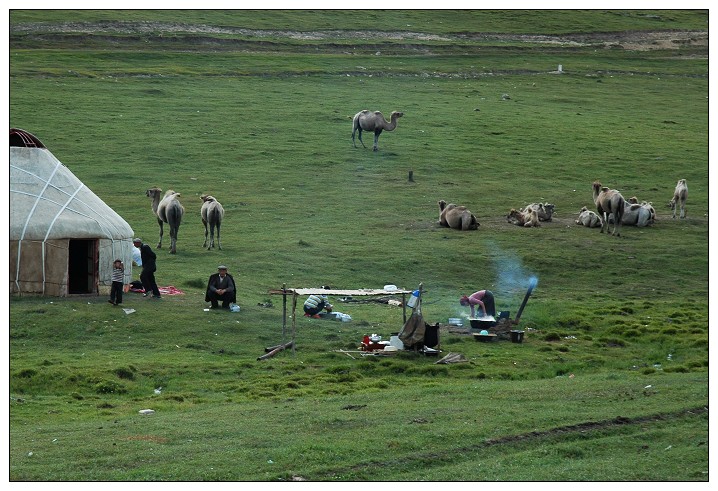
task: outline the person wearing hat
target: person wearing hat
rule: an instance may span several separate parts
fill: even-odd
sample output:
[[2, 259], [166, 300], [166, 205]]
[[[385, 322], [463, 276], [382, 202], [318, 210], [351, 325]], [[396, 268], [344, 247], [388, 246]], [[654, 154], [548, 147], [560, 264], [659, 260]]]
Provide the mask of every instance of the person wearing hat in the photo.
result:
[[160, 292], [155, 279], [156, 265], [156, 255], [152, 250], [149, 245], [143, 243], [141, 239], [135, 238], [133, 241], [133, 245], [140, 250], [142, 271], [139, 277], [145, 291], [144, 296], [146, 297], [151, 294], [153, 298], [157, 299], [161, 298]]
[[480, 290], [469, 296], [465, 295], [460, 298], [460, 304], [465, 307], [469, 306], [471, 310], [471, 318], [475, 318], [475, 306], [479, 305], [482, 311], [483, 317], [496, 315], [494, 298], [493, 293], [489, 290]]
[[231, 303], [236, 303], [236, 286], [232, 275], [228, 274], [227, 266], [219, 265], [217, 273], [212, 274], [209, 278], [205, 298], [205, 302], [211, 302], [211, 308], [215, 309], [219, 308], [218, 301], [222, 300], [222, 308], [229, 309]]

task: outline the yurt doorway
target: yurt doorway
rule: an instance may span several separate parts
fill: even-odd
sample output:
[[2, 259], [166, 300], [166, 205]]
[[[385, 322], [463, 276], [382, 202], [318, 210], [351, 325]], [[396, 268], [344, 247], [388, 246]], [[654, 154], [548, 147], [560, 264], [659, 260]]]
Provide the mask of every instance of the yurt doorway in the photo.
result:
[[97, 292], [96, 287], [99, 278], [97, 264], [97, 240], [88, 240], [70, 239], [69, 244], [68, 285], [68, 294], [88, 294]]

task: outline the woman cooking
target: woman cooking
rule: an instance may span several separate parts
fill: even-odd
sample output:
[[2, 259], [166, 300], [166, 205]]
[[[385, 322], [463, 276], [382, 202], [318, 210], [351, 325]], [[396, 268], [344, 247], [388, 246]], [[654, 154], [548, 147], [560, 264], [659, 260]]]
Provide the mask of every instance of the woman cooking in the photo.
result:
[[464, 307], [469, 306], [471, 310], [471, 318], [475, 318], [475, 305], [480, 305], [482, 312], [482, 317], [490, 316], [495, 317], [496, 313], [493, 293], [489, 290], [480, 290], [468, 296], [465, 295], [460, 298], [459, 302]]

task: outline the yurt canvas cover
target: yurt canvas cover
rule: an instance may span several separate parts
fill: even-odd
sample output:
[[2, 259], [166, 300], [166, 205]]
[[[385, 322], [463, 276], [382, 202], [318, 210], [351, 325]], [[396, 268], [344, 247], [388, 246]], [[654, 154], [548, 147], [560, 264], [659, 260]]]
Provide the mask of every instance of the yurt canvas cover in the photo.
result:
[[125, 264], [125, 283], [130, 283], [132, 274], [132, 246], [133, 231], [129, 224], [89, 189], [34, 136], [22, 130], [10, 129], [10, 293], [30, 293], [64, 297], [69, 294], [99, 294], [110, 290], [113, 259], [121, 259]]

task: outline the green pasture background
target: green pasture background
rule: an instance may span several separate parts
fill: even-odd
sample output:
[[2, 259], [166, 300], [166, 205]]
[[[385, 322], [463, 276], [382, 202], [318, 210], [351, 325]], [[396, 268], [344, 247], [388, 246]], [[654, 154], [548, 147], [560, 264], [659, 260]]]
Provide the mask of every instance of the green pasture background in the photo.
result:
[[[98, 297], [62, 298], [12, 297], [9, 305], [10, 473], [11, 480], [316, 480], [538, 480], [708, 481], [708, 49], [688, 41], [672, 49], [628, 50], [620, 43], [555, 44], [478, 34], [561, 34], [640, 31], [707, 31], [707, 11], [93, 11], [13, 10], [10, 17], [10, 125], [29, 131], [154, 247], [159, 233], [145, 190], [153, 186], [179, 191], [185, 211], [175, 256], [158, 248], [158, 284], [175, 286], [185, 293], [155, 301], [126, 293], [124, 306], [137, 311], [129, 315]], [[516, 312], [532, 276], [539, 280], [518, 326], [527, 332], [524, 344], [474, 342], [471, 336], [442, 331], [442, 353], [462, 352], [468, 363], [436, 366], [435, 359], [404, 352], [392, 358], [349, 356], [336, 350], [355, 350], [364, 334], [389, 335], [402, 329], [402, 309], [378, 303], [333, 303], [353, 319], [348, 323], [297, 318], [296, 349], [259, 362], [264, 349], [291, 336], [282, 330], [282, 297], [267, 292], [282, 287], [380, 288], [387, 284], [426, 289], [422, 312], [431, 324], [464, 314], [457, 297], [487, 287], [496, 293], [498, 309]], [[575, 225], [580, 207], [592, 207], [591, 184], [594, 180], [654, 204], [659, 217], [650, 228], [625, 227], [620, 239]], [[351, 143], [351, 117], [361, 109], [405, 112], [395, 131], [381, 134], [378, 152]], [[223, 262], [239, 283], [240, 314], [203, 312], [206, 279]], [[204, 251], [199, 195], [209, 193], [223, 203], [222, 250]], [[527, 230], [505, 222], [508, 210], [538, 201], [556, 204], [555, 220]], [[479, 231], [463, 232], [438, 227], [439, 199], [465, 205], [479, 218]], [[667, 202], [681, 177], [689, 183], [687, 219], [673, 219]], [[394, 33], [425, 33], [425, 37], [400, 39]], [[286, 30], [332, 36], [288, 36]]]

